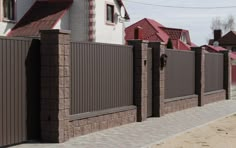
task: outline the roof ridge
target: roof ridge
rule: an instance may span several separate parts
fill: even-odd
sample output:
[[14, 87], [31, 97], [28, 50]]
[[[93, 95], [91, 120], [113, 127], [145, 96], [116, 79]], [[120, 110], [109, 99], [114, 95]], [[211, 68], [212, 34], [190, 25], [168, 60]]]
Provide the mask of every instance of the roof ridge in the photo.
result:
[[186, 31], [188, 31], [180, 28], [177, 28], [165, 27], [160, 27], [166, 29], [175, 30]]
[[[168, 33], [167, 33], [160, 27], [165, 27], [163, 25], [156, 21], [148, 18], [144, 18], [148, 23], [156, 32], [155, 32], [158, 37], [164, 42], [164, 40], [162, 36], [159, 36], [158, 32], [159, 34], [160, 32], [160, 31], [156, 29], [150, 21], [150, 20], [153, 21], [153, 22], [158, 24], [158, 26], [163, 33], [165, 33], [166, 37], [167, 35], [169, 39], [169, 37]], [[160, 25], [162, 26], [159, 26]]]
[[146, 20], [144, 19], [146, 18], [142, 19], [135, 23], [125, 28], [126, 29], [130, 28], [130, 27], [134, 26], [140, 22], [144, 20]]

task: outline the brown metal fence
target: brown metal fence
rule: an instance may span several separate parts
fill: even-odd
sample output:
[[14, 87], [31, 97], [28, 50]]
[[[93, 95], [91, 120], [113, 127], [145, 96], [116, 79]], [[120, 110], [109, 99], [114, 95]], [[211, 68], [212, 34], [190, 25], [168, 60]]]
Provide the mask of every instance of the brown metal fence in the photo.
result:
[[236, 65], [232, 65], [232, 75], [231, 73], [232, 80], [232, 84], [235, 85], [236, 83]]
[[224, 58], [223, 54], [215, 53], [206, 53], [205, 56], [205, 92], [209, 92], [223, 89], [223, 75], [224, 65]]
[[29, 139], [39, 138], [39, 107], [40, 101], [39, 103], [40, 89], [39, 91], [40, 62], [39, 41], [30, 39], [12, 39], [0, 37], [0, 42], [0, 147], [3, 146], [10, 145], [18, 143], [23, 142]]
[[183, 51], [170, 49], [166, 49], [166, 53], [168, 57], [167, 61], [167, 65], [165, 73], [165, 99], [191, 95], [195, 94], [195, 53], [191, 51]]
[[133, 56], [132, 47], [115, 45], [92, 43], [77, 43], [73, 42], [71, 45], [72, 52], [71, 63], [71, 77], [72, 81], [71, 85], [72, 91], [71, 114], [76, 114], [90, 112], [120, 107], [126, 106], [133, 105]]

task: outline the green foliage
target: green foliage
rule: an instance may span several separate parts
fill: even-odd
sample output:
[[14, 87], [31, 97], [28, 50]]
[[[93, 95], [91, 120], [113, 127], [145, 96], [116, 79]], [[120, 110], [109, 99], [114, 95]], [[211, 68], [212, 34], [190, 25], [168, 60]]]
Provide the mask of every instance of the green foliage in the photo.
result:
[[167, 44], [167, 48], [169, 49], [173, 49], [173, 45], [171, 39], [169, 37]]

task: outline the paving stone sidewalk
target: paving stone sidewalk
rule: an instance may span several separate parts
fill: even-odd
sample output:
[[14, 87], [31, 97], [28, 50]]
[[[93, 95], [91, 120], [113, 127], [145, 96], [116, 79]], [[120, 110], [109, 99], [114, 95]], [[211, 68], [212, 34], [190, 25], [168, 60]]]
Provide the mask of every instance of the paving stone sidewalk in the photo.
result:
[[153, 144], [157, 143], [162, 140], [183, 132], [198, 126], [201, 126], [216, 120], [236, 113], [236, 100], [232, 100], [228, 101], [223, 101], [207, 105], [203, 107], [198, 107], [174, 113], [165, 116], [160, 118], [150, 118], [146, 121], [141, 123], [135, 123], [122, 126], [94, 133], [80, 137], [74, 138], [65, 143], [61, 144], [23, 144], [12, 147], [15, 148], [127, 148], [148, 147]]

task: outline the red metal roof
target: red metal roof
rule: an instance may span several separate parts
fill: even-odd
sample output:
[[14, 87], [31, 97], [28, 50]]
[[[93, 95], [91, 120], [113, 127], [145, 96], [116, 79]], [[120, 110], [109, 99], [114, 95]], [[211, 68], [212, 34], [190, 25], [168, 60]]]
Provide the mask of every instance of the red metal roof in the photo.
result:
[[169, 36], [172, 40], [180, 39], [180, 38], [182, 34], [183, 30], [181, 29], [170, 28], [162, 27], [162, 28]]
[[[228, 50], [220, 46], [205, 45], [204, 45], [200, 47], [205, 47], [205, 51], [206, 50], [209, 52], [217, 52], [224, 51]], [[233, 53], [230, 53], [230, 58], [234, 60], [236, 60], [236, 53], [235, 52], [231, 52]]]
[[231, 53], [230, 54], [231, 59], [236, 60], [236, 52], [233, 52]]
[[39, 30], [47, 29], [51, 29], [55, 26], [58, 21], [65, 13], [68, 9], [72, 3], [72, 1], [70, 0], [65, 1], [59, 0], [61, 1], [36, 1], [32, 7], [30, 9], [14, 27], [10, 33], [9, 32], [8, 36], [39, 36]]
[[[165, 27], [161, 24], [151, 19], [145, 18], [141, 20], [128, 27], [125, 29], [126, 35], [125, 39], [128, 40], [130, 40], [134, 39], [134, 32], [135, 28], [139, 26], [143, 28], [143, 38], [144, 40], [155, 41], [164, 42], [165, 44], [167, 43], [169, 38], [172, 40], [173, 45], [175, 49], [190, 50], [192, 44], [189, 36], [189, 32], [186, 30], [175, 28], [169, 28]], [[183, 43], [180, 39], [180, 38], [183, 33], [186, 33], [187, 40], [188, 44]], [[193, 45], [195, 45], [194, 43]]]
[[228, 50], [220, 46], [204, 45], [201, 47], [205, 47], [207, 51], [208, 50], [212, 50], [216, 52], [217, 52]]
[[163, 42], [167, 43], [169, 37], [168, 36], [160, 27], [162, 27], [164, 26], [158, 23], [153, 20], [145, 18], [146, 19], [141, 20], [138, 22], [132, 25], [125, 29], [126, 35], [126, 40], [133, 39], [134, 39], [134, 31], [137, 26], [141, 26], [142, 27], [144, 31], [143, 38], [144, 40], [157, 41]]

